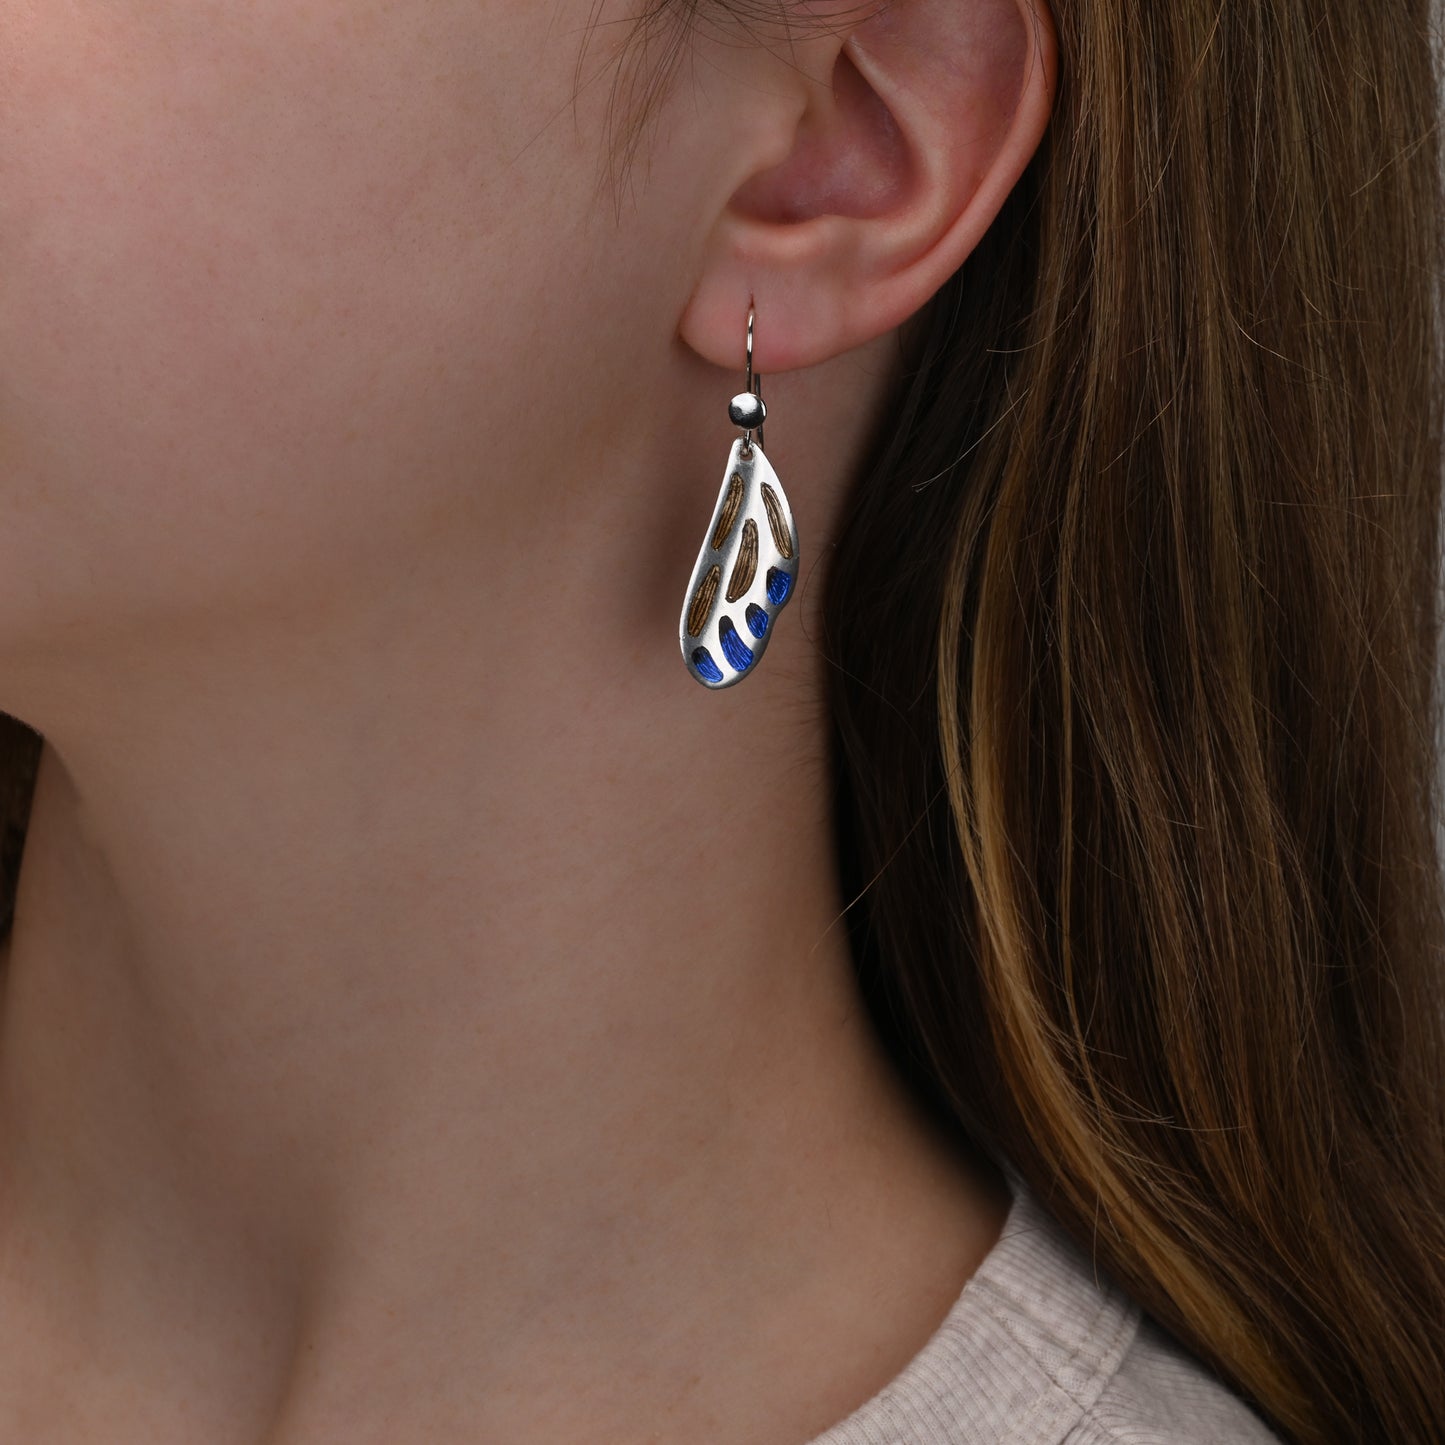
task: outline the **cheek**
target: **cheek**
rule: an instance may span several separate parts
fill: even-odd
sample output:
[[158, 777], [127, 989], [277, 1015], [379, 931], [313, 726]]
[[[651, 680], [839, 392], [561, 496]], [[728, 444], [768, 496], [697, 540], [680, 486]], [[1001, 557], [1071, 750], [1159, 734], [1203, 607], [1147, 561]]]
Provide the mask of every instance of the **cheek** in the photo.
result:
[[477, 465], [528, 411], [536, 374], [516, 361], [528, 335], [557, 333], [569, 300], [556, 284], [591, 199], [595, 159], [569, 123], [547, 124], [569, 96], [574, 53], [545, 36], [549, 6], [488, 5], [479, 0], [397, 6], [378, 0], [165, 0], [32, 6], [0, 0], [0, 474], [0, 647], [38, 622], [153, 618], [189, 605], [239, 605], [303, 583], [332, 588], [440, 527], [478, 485]]

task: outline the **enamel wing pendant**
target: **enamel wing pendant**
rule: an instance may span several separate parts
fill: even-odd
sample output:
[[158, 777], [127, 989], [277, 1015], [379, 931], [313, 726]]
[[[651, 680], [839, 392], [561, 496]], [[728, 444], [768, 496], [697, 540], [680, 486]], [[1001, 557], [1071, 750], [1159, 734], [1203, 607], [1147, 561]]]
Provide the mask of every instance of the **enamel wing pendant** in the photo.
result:
[[799, 561], [798, 534], [784, 489], [763, 450], [762, 425], [766, 414], [751, 363], [753, 311], [749, 309], [747, 356], [748, 390], [732, 399], [728, 416], [743, 432], [733, 443], [711, 521], [696, 559], [683, 604], [679, 632], [682, 655], [692, 677], [715, 690], [735, 684], [755, 668], [771, 638], [774, 621], [795, 590]]

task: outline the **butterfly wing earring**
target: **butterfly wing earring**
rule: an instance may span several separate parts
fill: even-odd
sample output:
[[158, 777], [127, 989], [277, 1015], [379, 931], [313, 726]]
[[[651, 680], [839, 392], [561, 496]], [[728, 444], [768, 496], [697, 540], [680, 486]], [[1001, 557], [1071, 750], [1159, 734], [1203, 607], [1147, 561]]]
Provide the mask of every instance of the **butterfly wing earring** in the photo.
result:
[[729, 419], [743, 431], [733, 443], [711, 521], [695, 563], [682, 608], [679, 636], [684, 660], [693, 678], [713, 690], [733, 685], [753, 670], [772, 636], [774, 620], [794, 591], [799, 562], [797, 531], [785, 492], [763, 450], [763, 424], [766, 413], [761, 396], [761, 377], [754, 374], [752, 362], [755, 309], [750, 302], [746, 338], [746, 390], [728, 403]]

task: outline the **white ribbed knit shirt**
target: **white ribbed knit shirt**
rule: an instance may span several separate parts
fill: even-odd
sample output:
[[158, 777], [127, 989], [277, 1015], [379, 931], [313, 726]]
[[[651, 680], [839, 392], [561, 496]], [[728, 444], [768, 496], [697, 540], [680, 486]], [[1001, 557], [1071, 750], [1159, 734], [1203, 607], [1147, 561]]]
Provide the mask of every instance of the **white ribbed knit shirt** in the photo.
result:
[[1132, 1445], [1279, 1445], [1279, 1438], [1226, 1385], [1092, 1263], [1021, 1181], [1006, 1169], [1013, 1198], [1002, 1232], [932, 1336], [897, 1376], [867, 1402], [808, 1445]]

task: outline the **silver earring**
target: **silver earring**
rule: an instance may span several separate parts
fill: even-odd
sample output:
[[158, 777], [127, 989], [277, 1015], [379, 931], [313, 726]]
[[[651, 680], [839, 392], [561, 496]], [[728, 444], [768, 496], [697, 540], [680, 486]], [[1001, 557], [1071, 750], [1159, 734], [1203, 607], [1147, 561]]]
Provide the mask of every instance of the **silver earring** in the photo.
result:
[[775, 618], [794, 592], [799, 562], [798, 537], [788, 500], [763, 448], [763, 424], [766, 413], [761, 396], [761, 378], [753, 373], [752, 360], [755, 307], [749, 302], [746, 345], [746, 390], [730, 400], [727, 415], [743, 432], [732, 445], [717, 502], [684, 598], [679, 630], [682, 655], [691, 675], [712, 690], [731, 686], [753, 670], [771, 638]]

